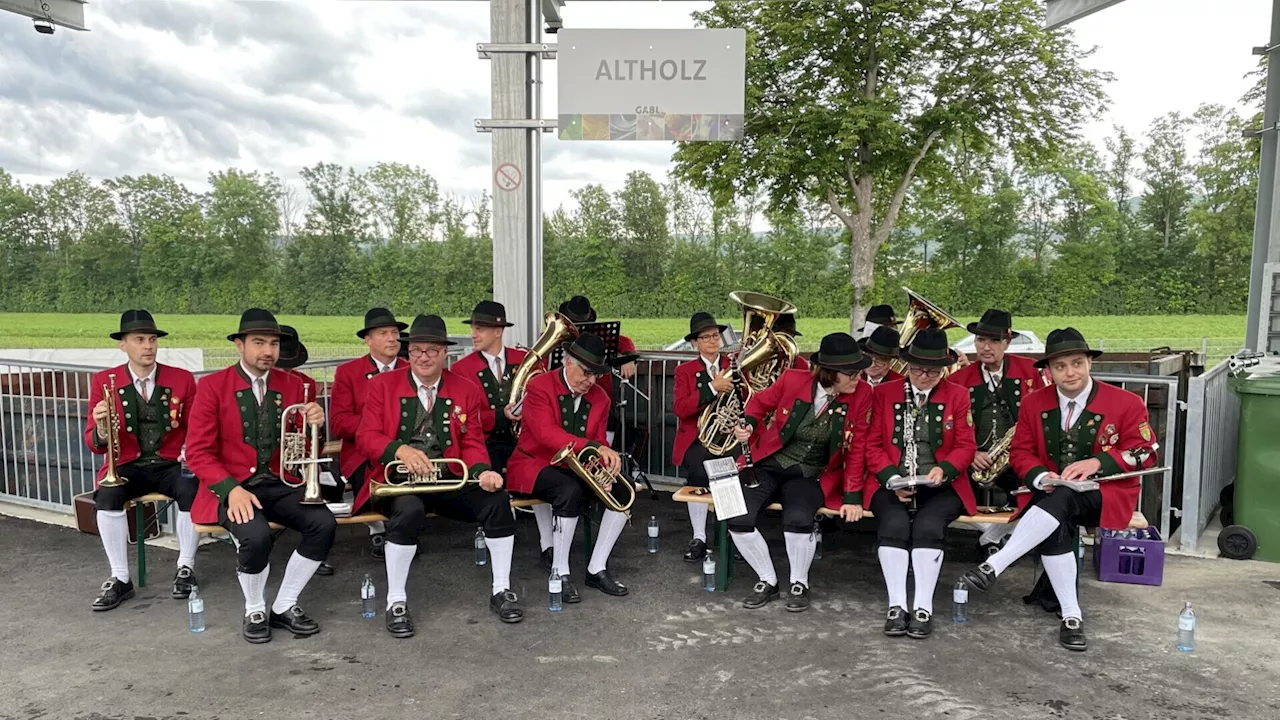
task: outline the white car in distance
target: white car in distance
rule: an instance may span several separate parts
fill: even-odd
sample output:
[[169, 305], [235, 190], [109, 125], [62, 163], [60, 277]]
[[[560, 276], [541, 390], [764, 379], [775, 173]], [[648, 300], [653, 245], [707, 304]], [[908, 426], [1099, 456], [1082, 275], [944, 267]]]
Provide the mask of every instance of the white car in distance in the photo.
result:
[[[1027, 354], [1042, 353], [1046, 350], [1044, 344], [1034, 332], [1014, 329], [1019, 335], [1011, 340], [1008, 352], [1018, 354]], [[975, 336], [971, 334], [951, 346], [957, 351], [972, 355], [976, 353]]]

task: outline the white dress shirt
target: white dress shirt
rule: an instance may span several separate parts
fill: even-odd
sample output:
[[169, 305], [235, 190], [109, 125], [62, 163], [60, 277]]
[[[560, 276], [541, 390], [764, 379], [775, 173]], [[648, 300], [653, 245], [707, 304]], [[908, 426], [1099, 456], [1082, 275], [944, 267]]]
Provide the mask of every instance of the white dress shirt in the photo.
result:
[[413, 378], [417, 389], [417, 394], [420, 401], [424, 408], [429, 412], [432, 408], [437, 395], [440, 382], [439, 376], [431, 385], [424, 384], [416, 375], [411, 372]]
[[250, 380], [253, 391], [258, 404], [260, 405], [264, 398], [270, 370], [258, 377], [256, 372], [250, 369], [242, 360], [240, 364], [241, 369]]
[[496, 379], [501, 381], [505, 367], [504, 364], [504, 359], [501, 355], [495, 356], [483, 351], [479, 351], [484, 359], [486, 364]]
[[139, 377], [134, 373], [131, 365], [129, 365], [128, 370], [134, 385], [142, 402], [149, 402], [151, 394], [155, 387], [155, 379], [157, 372], [157, 365], [153, 365], [149, 374], [144, 377]]

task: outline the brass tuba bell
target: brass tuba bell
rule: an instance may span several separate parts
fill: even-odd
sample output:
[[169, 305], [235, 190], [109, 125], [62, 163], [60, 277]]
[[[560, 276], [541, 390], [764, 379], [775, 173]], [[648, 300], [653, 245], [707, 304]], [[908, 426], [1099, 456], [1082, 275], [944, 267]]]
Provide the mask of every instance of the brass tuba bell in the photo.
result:
[[[908, 311], [903, 321], [900, 336], [900, 348], [907, 348], [918, 331], [924, 329], [935, 329], [944, 330], [961, 326], [957, 320], [934, 304], [908, 288], [903, 287], [909, 298]], [[890, 362], [890, 370], [903, 375], [907, 374], [907, 362], [899, 357]], [[947, 367], [944, 375], [948, 375], [960, 368], [959, 362]]]
[[[553, 350], [563, 344], [577, 338], [578, 331], [575, 325], [560, 312], [547, 312], [544, 317], [544, 331], [512, 375], [509, 391], [508, 405], [519, 406], [522, 400], [529, 381], [536, 375], [546, 371], [549, 357]], [[513, 422], [511, 428], [513, 435], [519, 437], [521, 423]]]

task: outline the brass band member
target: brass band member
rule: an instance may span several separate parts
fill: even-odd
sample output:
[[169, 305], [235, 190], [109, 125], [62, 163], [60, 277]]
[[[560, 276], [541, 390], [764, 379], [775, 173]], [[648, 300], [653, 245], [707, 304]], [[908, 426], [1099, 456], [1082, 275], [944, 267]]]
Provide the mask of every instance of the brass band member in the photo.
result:
[[[289, 374], [273, 370], [278, 359], [281, 330], [274, 316], [268, 310], [253, 308], [243, 312], [237, 332], [227, 336], [236, 346], [241, 359], [237, 364], [202, 378], [191, 415], [187, 462], [200, 481], [201, 488], [192, 510], [195, 522], [223, 525], [237, 543], [237, 571], [246, 606], [242, 634], [249, 643], [265, 643], [271, 639], [271, 628], [287, 629], [297, 636], [313, 635], [321, 629], [297, 604], [299, 596], [331, 548], [337, 524], [331, 511], [323, 504], [302, 504], [303, 488], [287, 485], [281, 478], [279, 441], [283, 408], [303, 402], [303, 383]], [[264, 594], [268, 575], [272, 533], [268, 522], [275, 522], [302, 533], [300, 545], [289, 559], [276, 599], [267, 615]], [[313, 399], [305, 404], [305, 423], [322, 426], [325, 412]]]
[[[860, 516], [864, 506], [870, 509], [878, 521], [878, 556], [887, 587], [889, 608], [884, 629], [885, 635], [926, 638], [932, 631], [933, 596], [943, 562], [945, 528], [962, 515], [976, 512], [975, 498], [966, 473], [976, 450], [968, 394], [964, 389], [943, 379], [944, 369], [955, 361], [955, 353], [948, 348], [944, 331], [934, 329], [918, 330], [909, 347], [900, 352], [908, 367], [908, 380], [880, 385], [874, 391], [872, 426], [867, 448], [865, 488], [851, 487], [846, 515]], [[885, 490], [882, 486], [891, 480], [927, 476], [926, 482], [913, 488]], [[915, 592], [910, 619], [905, 614], [908, 566], [914, 569]]]
[[[744, 609], [761, 608], [779, 596], [778, 580], [765, 540], [756, 527], [759, 511], [774, 500], [782, 504], [782, 520], [791, 580], [785, 609], [794, 613], [806, 610], [810, 604], [809, 570], [816, 548], [815, 514], [826, 503], [827, 487], [837, 499], [850, 474], [862, 475], [865, 431], [871, 403], [871, 388], [857, 378], [868, 363], [853, 337], [843, 332], [824, 336], [819, 351], [810, 357], [811, 370], [791, 369], [767, 389], [750, 397], [744, 417], [747, 426], [734, 430], [740, 442], [748, 442], [755, 467], [743, 479], [759, 481], [758, 487], [743, 487], [746, 514], [728, 520], [735, 547], [760, 578], [743, 604]], [[762, 429], [760, 418], [773, 412], [773, 421]]]
[[887, 304], [879, 304], [871, 307], [868, 311], [861, 336], [865, 339], [871, 335], [877, 327], [883, 327], [891, 329], [897, 332], [901, 323], [896, 318], [896, 314], [893, 307]]
[[457, 361], [451, 368], [454, 373], [472, 380], [478, 384], [487, 398], [487, 403], [482, 407], [481, 418], [486, 436], [486, 444], [492, 466], [496, 472], [505, 473], [508, 461], [515, 447], [515, 439], [512, 429], [512, 417], [506, 411], [510, 394], [510, 382], [512, 375], [527, 355], [527, 350], [504, 347], [505, 328], [515, 326], [509, 320], [504, 305], [493, 301], [481, 301], [474, 309], [470, 318], [462, 322], [471, 326], [471, 337], [475, 351]]
[[1070, 650], [1085, 651], [1087, 645], [1077, 593], [1077, 560], [1072, 546], [1080, 525], [1117, 530], [1128, 528], [1140, 494], [1140, 479], [1133, 477], [1099, 483], [1099, 489], [1077, 492], [1069, 488], [1043, 484], [1049, 479], [1081, 480], [1098, 475], [1116, 475], [1156, 466], [1156, 448], [1145, 405], [1139, 396], [1091, 377], [1092, 362], [1102, 351], [1092, 350], [1076, 328], [1055, 329], [1047, 338], [1046, 352], [1036, 366], [1048, 368], [1055, 387], [1042, 388], [1024, 398], [1009, 460], [1015, 473], [1034, 494], [1006, 546], [974, 570], [965, 573], [964, 580], [975, 589], [987, 591], [1013, 562], [1030, 551], [1037, 550], [1061, 607], [1060, 645]]
[[309, 358], [308, 352], [305, 345], [301, 341], [297, 331], [294, 327], [287, 325], [281, 325], [280, 352], [275, 368], [297, 379], [304, 384], [309, 399], [318, 401], [318, 383], [309, 375], [296, 369], [306, 364]]
[[890, 369], [892, 362], [899, 354], [900, 334], [890, 327], [876, 327], [870, 334], [859, 341], [863, 352], [870, 358], [871, 363], [861, 377], [874, 387], [884, 383], [891, 383], [905, 380], [904, 376]]
[[[993, 463], [988, 451], [1015, 426], [1023, 398], [1034, 390], [1047, 384], [1043, 371], [1037, 369], [1032, 359], [1007, 352], [1011, 340], [1019, 334], [1012, 331], [1012, 318], [1008, 312], [989, 308], [978, 322], [967, 324], [967, 330], [975, 336], [975, 350], [979, 362], [964, 367], [949, 378], [953, 382], [968, 389], [975, 423], [975, 436], [978, 448], [971, 466], [973, 470], [986, 471]], [[1013, 528], [1013, 524], [985, 524], [979, 542], [985, 556], [995, 552]], [[1012, 493], [1020, 484], [1015, 474], [1008, 468], [993, 480], [995, 487], [1006, 493]]]
[[[415, 634], [407, 602], [406, 583], [420, 533], [429, 512], [465, 522], [480, 523], [491, 556], [492, 590], [489, 606], [503, 623], [517, 623], [524, 617], [516, 595], [510, 589], [510, 572], [515, 530], [508, 492], [503, 489], [503, 478], [490, 468], [481, 421], [482, 408], [487, 404], [483, 393], [472, 381], [445, 369], [447, 346], [455, 344], [448, 337], [445, 322], [437, 315], [418, 315], [409, 330], [410, 367], [381, 374], [369, 382], [356, 443], [363, 455], [370, 458], [370, 475], [356, 499], [356, 508], [363, 508], [370, 497], [372, 483], [383, 479], [390, 462], [399, 460], [410, 474], [423, 475], [431, 469], [431, 461], [443, 458], [461, 459], [478, 482], [454, 491], [399, 495], [371, 500], [374, 507], [388, 517], [385, 559], [387, 576], [386, 625], [388, 632], [399, 639]], [[451, 465], [441, 463], [441, 477], [460, 477]]]
[[[683, 467], [687, 474], [686, 485], [704, 488], [709, 487], [709, 480], [703, 465], [703, 461], [720, 457], [709, 452], [698, 439], [698, 422], [701, 414], [720, 394], [733, 391], [729, 358], [721, 354], [722, 334], [728, 326], [719, 324], [710, 313], [700, 312], [694, 314], [690, 321], [690, 331], [684, 338], [693, 345], [699, 356], [676, 367], [673, 410], [678, 422], [672, 457], [673, 464]], [[707, 551], [706, 525], [709, 506], [701, 503], [686, 503], [692, 527], [693, 537], [684, 556], [686, 562], [701, 562]], [[740, 453], [739, 447], [730, 452], [733, 457]]]
[[[124, 507], [128, 501], [156, 491], [176, 500], [178, 507], [177, 533], [180, 551], [170, 597], [186, 599], [197, 580], [193, 572], [198, 539], [190, 514], [199, 484], [192, 478], [183, 476], [180, 459], [187, 433], [187, 411], [196, 394], [196, 382], [191, 372], [156, 362], [158, 338], [165, 337], [147, 310], [127, 310], [121, 315], [119, 331], [110, 334], [129, 359], [124, 365], [95, 373], [91, 381], [89, 404], [92, 420], [83, 435], [89, 450], [101, 456], [112, 451], [109, 440], [113, 430], [119, 439], [114, 459], [116, 476], [125, 483], [106, 487], [99, 485], [108, 474], [108, 463], [99, 468], [95, 481], [96, 524], [111, 570], [111, 578], [102, 584], [100, 595], [91, 603], [94, 611], [111, 610], [134, 595], [127, 553], [129, 526]], [[115, 428], [109, 426], [110, 406], [114, 406]], [[115, 396], [106, 397], [104, 387]]]
[[[610, 373], [603, 341], [592, 333], [583, 333], [565, 350], [563, 367], [559, 371], [540, 374], [527, 384], [522, 411], [522, 428], [515, 452], [509, 462], [509, 485], [512, 491], [528, 494], [549, 504], [553, 508], [554, 522], [552, 530], [553, 571], [561, 577], [564, 603], [577, 603], [582, 599], [570, 580], [569, 550], [581, 510], [584, 482], [569, 470], [550, 463], [555, 454], [570, 444], [576, 454], [588, 447], [596, 448], [605, 467], [613, 474], [621, 469], [621, 457], [607, 445], [606, 429], [611, 401], [597, 382]], [[623, 596], [630, 592], [626, 586], [613, 578], [607, 567], [608, 558], [627, 521], [627, 514], [605, 509], [587, 570], [586, 585], [610, 595]], [[614, 483], [610, 491], [622, 502], [627, 500], [618, 483]]]

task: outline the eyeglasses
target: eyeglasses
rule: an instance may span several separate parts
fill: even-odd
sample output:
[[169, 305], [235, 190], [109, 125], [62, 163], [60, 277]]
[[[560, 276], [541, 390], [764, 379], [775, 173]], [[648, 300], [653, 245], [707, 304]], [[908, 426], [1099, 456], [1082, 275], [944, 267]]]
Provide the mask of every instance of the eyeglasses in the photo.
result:
[[424, 355], [431, 358], [434, 358], [439, 356], [445, 352], [445, 347], [434, 346], [426, 349], [420, 348], [411, 348], [409, 351], [409, 356], [413, 358], [420, 357]]
[[710, 333], [696, 336], [695, 341], [705, 342], [721, 338], [720, 337], [719, 333]]
[[928, 368], [928, 369], [918, 366], [910, 366], [909, 371], [912, 375], [919, 377], [926, 377], [930, 378], [942, 376], [943, 368]]
[[598, 379], [611, 373], [607, 372], [595, 372], [583, 369], [584, 375], [589, 379]]

